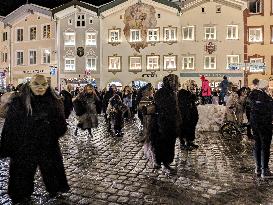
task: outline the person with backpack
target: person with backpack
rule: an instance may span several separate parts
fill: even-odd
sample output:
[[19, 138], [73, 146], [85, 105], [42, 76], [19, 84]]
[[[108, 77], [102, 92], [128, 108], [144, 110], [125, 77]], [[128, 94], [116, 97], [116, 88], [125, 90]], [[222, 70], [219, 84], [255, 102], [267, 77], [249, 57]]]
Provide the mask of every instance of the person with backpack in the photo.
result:
[[271, 97], [266, 93], [269, 85], [268, 81], [264, 80], [259, 80], [257, 86], [258, 88], [252, 90], [248, 97], [248, 100], [250, 108], [250, 124], [253, 132], [253, 136], [255, 143], [254, 148], [254, 152], [253, 150], [256, 165], [255, 172], [256, 176], [264, 179], [267, 178], [273, 178], [273, 174], [270, 172], [269, 168], [270, 148], [272, 137], [272, 116], [273, 112], [272, 105], [273, 101]]

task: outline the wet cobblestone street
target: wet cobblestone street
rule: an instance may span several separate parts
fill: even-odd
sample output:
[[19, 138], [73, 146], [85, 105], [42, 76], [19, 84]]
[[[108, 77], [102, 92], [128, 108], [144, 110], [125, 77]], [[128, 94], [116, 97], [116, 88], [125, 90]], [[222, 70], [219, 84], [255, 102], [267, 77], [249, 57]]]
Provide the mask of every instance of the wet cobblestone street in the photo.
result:
[[[173, 176], [167, 176], [160, 170], [155, 171], [149, 167], [143, 153], [142, 143], [139, 142], [138, 121], [129, 122], [125, 123], [124, 136], [117, 138], [108, 134], [101, 116], [99, 128], [93, 131], [93, 138], [88, 137], [87, 131], [79, 131], [78, 136], [74, 136], [75, 127], [71, 126], [65, 136], [60, 140], [67, 176], [71, 189], [69, 193], [54, 199], [49, 199], [39, 174], [36, 175], [35, 190], [33, 197], [35, 204], [43, 204], [47, 205], [60, 204], [86, 205], [115, 204], [164, 204], [168, 205], [187, 204], [273, 204], [273, 181], [261, 181], [253, 178], [254, 162], [251, 151], [251, 145], [242, 143], [237, 140], [223, 139], [218, 132], [209, 132], [197, 133], [197, 143], [200, 149], [189, 152], [180, 150], [178, 139], [176, 146], [176, 154], [172, 167], [178, 170], [177, 174]], [[8, 168], [8, 160], [0, 160], [0, 205], [10, 205], [11, 202], [7, 194]], [[270, 166], [273, 171], [273, 158], [271, 154]], [[71, 120], [71, 125], [76, 123]]]

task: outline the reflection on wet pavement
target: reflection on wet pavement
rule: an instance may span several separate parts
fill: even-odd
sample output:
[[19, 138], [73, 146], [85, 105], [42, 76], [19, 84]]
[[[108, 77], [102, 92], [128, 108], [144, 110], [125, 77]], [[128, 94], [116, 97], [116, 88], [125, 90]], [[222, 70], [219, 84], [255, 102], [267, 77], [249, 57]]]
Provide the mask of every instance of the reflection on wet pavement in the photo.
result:
[[[73, 136], [75, 123], [73, 117], [70, 121], [70, 128], [66, 134], [61, 140], [62, 149], [66, 171], [71, 189], [69, 193], [51, 200], [46, 192], [39, 173], [36, 174], [35, 191], [33, 198], [34, 204], [43, 204], [47, 205], [60, 204], [139, 204], [210, 204], [268, 204], [273, 203], [273, 181], [262, 181], [253, 178], [254, 162], [251, 151], [251, 144], [240, 139], [223, 139], [218, 132], [209, 132], [197, 133], [197, 143], [200, 149], [189, 152], [179, 150], [179, 139], [176, 145], [176, 156], [172, 166], [178, 170], [176, 176], [166, 176], [161, 170], [155, 171], [149, 167], [143, 153], [142, 145], [139, 141], [138, 130], [137, 126], [139, 122], [127, 122], [125, 128], [125, 135], [119, 139], [107, 133], [102, 117], [99, 129], [94, 130], [92, 139], [87, 135], [87, 131], [80, 131], [77, 137]], [[8, 160], [0, 160], [0, 204], [7, 205], [12, 204], [7, 194], [8, 166]]]

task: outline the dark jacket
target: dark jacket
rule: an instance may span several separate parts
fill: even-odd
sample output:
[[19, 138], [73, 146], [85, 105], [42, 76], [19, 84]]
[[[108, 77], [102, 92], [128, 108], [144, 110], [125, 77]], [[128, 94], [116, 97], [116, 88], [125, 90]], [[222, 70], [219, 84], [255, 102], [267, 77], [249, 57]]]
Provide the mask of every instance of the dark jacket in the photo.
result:
[[58, 139], [66, 132], [67, 128], [64, 113], [63, 102], [53, 97], [49, 90], [42, 96], [35, 96], [31, 94], [31, 98], [32, 114], [27, 114], [24, 97], [21, 95], [17, 95], [11, 100], [2, 132], [0, 154], [3, 157], [15, 157], [21, 155], [38, 155], [42, 153], [50, 153], [59, 150]]
[[225, 79], [220, 83], [219, 87], [221, 88], [221, 93], [226, 94], [227, 92], [229, 83], [227, 79]]
[[64, 97], [63, 98], [64, 109], [65, 115], [65, 117], [67, 120], [70, 114], [73, 109], [72, 97], [72, 93], [71, 95], [68, 91], [65, 90], [63, 90], [60, 92], [60, 96]]

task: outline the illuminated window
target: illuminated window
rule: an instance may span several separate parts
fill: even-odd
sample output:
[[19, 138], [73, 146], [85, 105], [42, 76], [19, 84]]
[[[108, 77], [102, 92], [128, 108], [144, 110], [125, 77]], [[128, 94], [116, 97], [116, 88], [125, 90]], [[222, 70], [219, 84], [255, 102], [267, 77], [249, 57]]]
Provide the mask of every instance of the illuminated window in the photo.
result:
[[65, 58], [65, 69], [63, 70], [68, 71], [75, 71], [75, 58]]
[[109, 65], [108, 70], [111, 71], [121, 71], [121, 57], [119, 56], [110, 56], [112, 57], [108, 57], [108, 63]]
[[90, 33], [86, 33], [86, 45], [91, 45], [95, 46], [96, 44], [96, 33], [94, 32]]
[[229, 64], [238, 64], [239, 62], [239, 55], [227, 55], [227, 62], [226, 69], [229, 69]]
[[159, 56], [147, 56], [147, 71], [155, 71], [159, 70]]
[[75, 33], [71, 32], [68, 32], [64, 34], [64, 45], [69, 46], [74, 46], [75, 44]]
[[204, 59], [204, 69], [216, 69], [216, 57], [214, 56], [205, 56]]
[[50, 25], [44, 25], [43, 28], [43, 39], [49, 39], [51, 36], [51, 29]]
[[43, 64], [50, 64], [50, 58], [51, 58], [50, 54], [50, 50], [48, 49], [43, 49], [42, 52], [42, 60]]
[[186, 69], [193, 70], [194, 68], [194, 62], [195, 58], [192, 56], [185, 56], [187, 57], [183, 57], [182, 60], [182, 69]]
[[130, 64], [129, 70], [132, 71], [140, 71], [142, 70], [141, 65], [141, 56], [130, 56], [129, 59], [129, 66]]
[[90, 57], [86, 59], [86, 70], [96, 71], [96, 58], [94, 57]]
[[159, 29], [148, 29], [147, 33], [147, 37], [148, 35], [147, 41], [152, 42], [159, 41]]
[[176, 56], [164, 56], [164, 70], [171, 71], [169, 70], [174, 70], [178, 69], [176, 67]]

